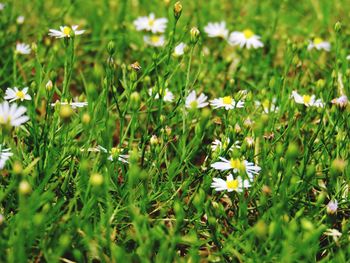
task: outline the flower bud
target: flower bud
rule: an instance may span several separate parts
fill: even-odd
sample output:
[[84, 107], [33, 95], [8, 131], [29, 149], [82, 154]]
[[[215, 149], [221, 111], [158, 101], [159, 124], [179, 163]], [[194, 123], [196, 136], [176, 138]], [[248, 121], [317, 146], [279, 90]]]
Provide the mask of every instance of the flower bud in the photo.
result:
[[101, 174], [97, 173], [93, 173], [90, 177], [90, 184], [93, 186], [97, 187], [102, 185], [104, 180], [103, 181], [103, 176]]
[[157, 145], [159, 142], [159, 140], [157, 136], [156, 135], [152, 135], [151, 139], [150, 140], [151, 145]]
[[338, 204], [337, 200], [332, 200], [327, 204], [326, 211], [327, 209], [327, 214], [332, 215], [336, 213], [338, 208]]
[[82, 116], [82, 120], [83, 124], [87, 124], [86, 125], [90, 123], [91, 119], [90, 115], [88, 113], [84, 113]]
[[23, 170], [23, 166], [22, 166], [21, 162], [17, 161], [15, 161], [13, 165], [13, 173], [16, 174], [21, 174]]
[[341, 31], [342, 25], [340, 21], [337, 21], [334, 27], [335, 32], [337, 32], [337, 33]]
[[199, 28], [193, 27], [190, 31], [191, 38], [191, 42], [192, 44], [196, 44], [197, 43], [199, 39], [200, 31], [197, 29]]
[[47, 91], [51, 91], [53, 87], [53, 84], [51, 80], [49, 80], [46, 84], [45, 88], [46, 88]]
[[131, 108], [136, 111], [139, 109], [141, 101], [140, 95], [139, 93], [135, 91], [136, 92], [131, 93], [130, 98]]
[[30, 185], [27, 181], [21, 181], [19, 185], [19, 193], [23, 195], [27, 195], [31, 193], [32, 189]]
[[73, 114], [74, 113], [71, 106], [69, 105], [61, 105], [60, 112], [60, 117], [65, 120], [69, 120]]
[[177, 1], [174, 5], [174, 16], [177, 21], [180, 17], [182, 12], [182, 5], [180, 1]]
[[110, 56], [112, 56], [115, 52], [115, 45], [114, 41], [110, 41], [107, 46], [107, 50]]

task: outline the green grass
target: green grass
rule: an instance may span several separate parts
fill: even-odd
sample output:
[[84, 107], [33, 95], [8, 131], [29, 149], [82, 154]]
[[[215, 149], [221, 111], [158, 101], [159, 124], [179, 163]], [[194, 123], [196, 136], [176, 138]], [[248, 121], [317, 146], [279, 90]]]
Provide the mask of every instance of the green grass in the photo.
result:
[[[246, 1], [213, 0], [207, 1], [182, 1], [183, 11], [176, 24], [173, 13], [174, 1], [138, 0], [93, 1], [79, 0], [15, 0], [5, 2], [5, 8], [0, 13], [0, 96], [4, 99], [6, 87], [28, 87], [32, 100], [15, 103], [26, 107], [30, 120], [16, 129], [0, 123], [0, 143], [14, 153], [0, 172], [0, 262], [316, 262], [347, 262], [350, 257], [349, 189], [350, 175], [349, 155], [350, 107], [339, 108], [330, 101], [344, 94], [349, 95], [350, 60], [345, 59], [350, 53], [350, 6], [347, 1], [290, 0]], [[247, 159], [263, 168], [245, 192], [216, 192], [211, 186], [214, 177], [225, 179], [229, 172], [220, 172], [210, 167], [219, 157]], [[208, 22], [217, 22], [225, 20], [230, 32], [250, 28], [261, 37], [264, 47], [257, 50], [233, 47], [222, 39], [208, 37], [204, 30]], [[136, 31], [133, 22], [138, 16], [145, 16], [152, 12], [168, 19], [165, 46], [157, 48], [144, 45], [144, 32]], [[208, 100], [229, 95], [245, 101], [245, 107], [228, 111], [208, 106], [202, 109], [189, 110], [185, 108], [185, 99], [191, 90], [207, 94]], [[58, 39], [48, 36], [49, 30], [65, 25], [78, 25], [86, 33], [67, 39]], [[293, 90], [321, 98], [326, 107], [308, 107], [295, 103], [291, 96]], [[332, 44], [330, 52], [307, 50], [308, 41], [319, 36]], [[88, 101], [88, 107], [74, 109], [62, 105], [50, 106], [57, 100], [70, 100]], [[159, 92], [167, 88], [176, 96], [172, 103], [149, 95], [149, 88]], [[264, 113], [254, 102], [274, 99], [279, 111]], [[212, 140], [230, 138], [231, 144], [218, 151], [211, 151]], [[28, 55], [15, 54], [16, 42], [31, 44], [32, 52]], [[115, 147], [123, 150], [114, 154], [114, 161], [108, 160], [110, 153], [87, 151], [99, 145], [110, 151]], [[183, 41], [189, 46], [183, 57], [172, 56], [175, 45]], [[338, 208], [335, 214], [326, 213], [329, 200], [338, 200]], [[338, 239], [325, 235], [326, 229], [337, 229], [342, 235]], [[196, 43], [190, 33], [191, 27], [198, 27], [200, 34]], [[119, 153], [130, 155], [127, 163], [117, 161]], [[228, 151], [235, 140], [240, 141], [241, 148]], [[130, 65], [138, 60], [142, 70], [134, 70]], [[19, 15], [26, 17], [22, 25], [15, 22]], [[52, 90], [45, 88], [49, 79], [53, 82]]]

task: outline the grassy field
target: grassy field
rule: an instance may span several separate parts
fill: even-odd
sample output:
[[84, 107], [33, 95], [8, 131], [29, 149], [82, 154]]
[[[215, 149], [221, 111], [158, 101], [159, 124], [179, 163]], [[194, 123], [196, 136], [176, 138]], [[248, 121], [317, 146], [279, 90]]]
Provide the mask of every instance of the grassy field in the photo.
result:
[[0, 7], [0, 244], [0, 262], [302, 262], [350, 262], [350, 199], [349, 195], [350, 171], [350, 107], [346, 96], [350, 94], [350, 6], [348, 1], [296, 0], [210, 0], [206, 1], [106, 0], [95, 1], [81, 0], [2, 0]]

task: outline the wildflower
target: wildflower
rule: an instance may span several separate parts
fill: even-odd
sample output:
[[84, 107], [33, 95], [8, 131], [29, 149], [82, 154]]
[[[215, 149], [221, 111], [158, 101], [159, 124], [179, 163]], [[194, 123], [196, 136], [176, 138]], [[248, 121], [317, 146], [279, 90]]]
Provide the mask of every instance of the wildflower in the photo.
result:
[[328, 229], [324, 232], [324, 236], [325, 235], [333, 237], [333, 238], [336, 243], [338, 240], [342, 235], [343, 234], [336, 229]]
[[[112, 147], [109, 153], [110, 154], [108, 158], [106, 158], [110, 161], [118, 160], [119, 161], [124, 163], [128, 163], [129, 155], [127, 154], [121, 154], [123, 151], [124, 150], [118, 147]], [[100, 145], [99, 145], [95, 148], [89, 148], [88, 151], [99, 152], [101, 151], [105, 153], [108, 153], [107, 149], [103, 147]]]
[[18, 54], [26, 55], [30, 54], [31, 50], [30, 46], [27, 44], [21, 43], [17, 43], [16, 46], [16, 51], [14, 51]]
[[262, 101], [255, 101], [255, 105], [256, 107], [260, 107], [261, 106], [263, 110], [263, 112], [267, 114], [271, 112], [275, 112], [278, 111], [279, 108], [275, 105], [276, 101], [276, 98], [273, 98], [272, 101], [266, 99], [261, 102]]
[[232, 174], [230, 174], [226, 177], [226, 181], [220, 178], [213, 178], [213, 183], [212, 181], [211, 187], [215, 189], [215, 191], [223, 191], [227, 190], [229, 192], [235, 191], [238, 192], [243, 192], [244, 187], [245, 188], [249, 188], [251, 186], [248, 180], [244, 180], [239, 176], [235, 179], [234, 180]]
[[232, 159], [228, 160], [222, 157], [218, 158], [222, 161], [220, 162], [216, 162], [211, 165], [212, 168], [222, 171], [231, 170], [235, 173], [244, 172], [248, 175], [249, 179], [252, 180], [254, 175], [259, 173], [261, 169], [262, 168], [253, 164], [255, 163], [249, 162], [246, 160]]
[[17, 127], [21, 125], [29, 120], [29, 117], [23, 114], [25, 113], [27, 109], [25, 107], [21, 106], [17, 106], [17, 103], [9, 104], [8, 101], [5, 101], [0, 104], [0, 125], [9, 125], [15, 127]]
[[156, 19], [154, 13], [151, 13], [148, 17], [146, 16], [141, 17], [137, 18], [134, 22], [134, 26], [135, 26], [137, 31], [143, 31], [141, 30], [150, 31], [153, 33], [164, 33], [167, 25], [168, 20], [166, 18], [162, 18]]
[[130, 65], [132, 69], [136, 71], [140, 71], [142, 68], [138, 61], [135, 62]]
[[326, 41], [325, 42], [322, 38], [317, 37], [315, 38], [314, 38], [312, 42], [311, 40], [308, 46], [308, 50], [311, 50], [315, 48], [315, 49], [320, 50], [330, 51], [331, 47], [330, 43]]
[[337, 200], [332, 200], [327, 204], [326, 211], [327, 209], [327, 214], [328, 214], [332, 215], [336, 213], [338, 208], [338, 204]]
[[159, 93], [154, 89], [156, 88], [150, 88], [149, 91], [149, 95], [152, 96], [155, 94], [154, 98], [157, 99], [159, 99], [160, 96], [158, 95], [161, 94], [162, 96], [164, 101], [167, 102], [172, 102], [174, 100], [174, 96], [172, 92], [167, 88], [165, 90], [160, 88]]
[[4, 10], [5, 6], [5, 4], [4, 3], [0, 3], [0, 11]]
[[248, 147], [250, 147], [254, 146], [254, 138], [250, 137], [247, 137], [246, 136], [245, 141]]
[[32, 189], [30, 185], [27, 181], [23, 180], [22, 180], [19, 185], [19, 193], [23, 195], [27, 195], [31, 193]]
[[89, 180], [91, 185], [97, 187], [102, 185], [104, 180], [102, 175], [98, 173], [94, 173], [90, 176], [90, 180]]
[[175, 47], [173, 55], [176, 57], [182, 56], [184, 53], [187, 46], [185, 43], [182, 42], [180, 43]]
[[160, 47], [164, 46], [165, 42], [165, 39], [163, 35], [153, 35], [151, 36], [144, 36], [144, 42], [149, 45], [152, 46], [156, 47]]
[[200, 32], [197, 27], [192, 27], [190, 31], [191, 41], [192, 44], [196, 44], [199, 38]]
[[346, 106], [348, 103], [348, 99], [346, 95], [343, 95], [339, 97], [332, 100], [331, 103], [336, 105], [337, 106], [342, 107], [340, 108], [346, 107]]
[[45, 88], [49, 91], [51, 91], [53, 87], [53, 82], [50, 80], [49, 79], [45, 86]]
[[182, 12], [182, 8], [183, 8], [181, 3], [182, 2], [178, 1], [174, 4], [174, 8], [173, 10], [174, 12], [174, 16], [176, 20], [177, 18], [177, 21], [180, 17]]
[[16, 20], [17, 24], [23, 24], [25, 19], [24, 16], [18, 16]]
[[48, 30], [50, 31], [49, 36], [51, 36], [57, 38], [70, 38], [70, 37], [83, 34], [86, 31], [84, 30], [78, 30], [77, 31], [78, 25], [73, 25], [72, 27], [66, 26], [60, 26], [60, 30], [56, 30], [52, 29]]
[[[217, 139], [216, 139], [212, 142], [211, 147], [212, 151], [214, 151], [218, 150], [219, 151], [226, 150], [226, 149], [230, 144], [230, 140], [231, 139], [227, 138], [223, 140], [223, 142]], [[230, 147], [228, 150], [229, 151], [233, 151], [234, 148], [240, 149], [240, 143], [239, 141], [235, 141]]]
[[186, 108], [190, 108], [193, 109], [206, 107], [208, 104], [208, 102], [206, 102], [207, 98], [207, 96], [202, 93], [197, 98], [196, 95], [196, 91], [193, 90], [187, 97], [186, 100], [185, 104]]
[[152, 135], [150, 139], [151, 146], [152, 145], [157, 145], [159, 142], [159, 140], [157, 136], [156, 135]]
[[298, 91], [293, 91], [292, 94], [293, 99], [294, 97], [295, 102], [299, 104], [303, 104], [307, 107], [311, 106], [320, 107], [324, 107], [324, 104], [321, 99], [315, 99], [315, 95], [301, 95], [296, 92]]
[[71, 106], [72, 109], [80, 108], [85, 107], [88, 105], [88, 102], [78, 102], [74, 101], [72, 102], [61, 102], [57, 100], [56, 101], [55, 103], [51, 103], [51, 106], [54, 107], [57, 105], [55, 104], [63, 105], [67, 105]]
[[350, 55], [349, 55], [345, 58], [348, 60], [350, 60]]
[[226, 24], [223, 20], [222, 22], [208, 23], [207, 27], [206, 25], [204, 29], [204, 30], [208, 35], [208, 37], [213, 38], [217, 37], [225, 39], [228, 37], [229, 32], [227, 28], [226, 29]]
[[5, 92], [5, 96], [4, 98], [5, 100], [9, 100], [9, 102], [12, 102], [16, 100], [22, 100], [20, 101], [27, 100], [31, 100], [31, 96], [27, 93], [28, 89], [28, 87], [26, 87], [21, 90], [20, 90], [16, 87], [12, 88], [7, 88]]
[[236, 108], [242, 108], [244, 107], [244, 103], [243, 101], [239, 101], [237, 102], [230, 96], [224, 96], [226, 97], [222, 97], [215, 99], [211, 100], [210, 103], [215, 109], [218, 108], [224, 107], [226, 111], [227, 110], [228, 110]]
[[240, 32], [236, 31], [231, 33], [228, 40], [229, 44], [233, 46], [239, 45], [242, 49], [245, 45], [247, 49], [253, 48], [255, 49], [260, 48], [264, 46], [262, 42], [260, 40], [261, 36], [255, 35], [253, 31], [249, 29], [247, 29]]
[[2, 170], [5, 166], [6, 163], [13, 154], [9, 148], [4, 148], [4, 145], [0, 144], [0, 170]]

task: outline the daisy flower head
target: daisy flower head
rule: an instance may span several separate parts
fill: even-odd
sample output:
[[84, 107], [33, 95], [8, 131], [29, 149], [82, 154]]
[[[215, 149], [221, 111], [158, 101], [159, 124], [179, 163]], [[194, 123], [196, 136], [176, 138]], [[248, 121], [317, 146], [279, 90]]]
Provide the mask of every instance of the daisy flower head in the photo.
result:
[[241, 32], [236, 31], [231, 33], [228, 39], [229, 44], [233, 46], [240, 46], [242, 49], [244, 46], [248, 49], [252, 49], [250, 48], [256, 49], [261, 48], [265, 45], [260, 41], [261, 36], [255, 35], [253, 31], [249, 29], [246, 29]]
[[210, 38], [217, 38], [215, 37], [226, 39], [228, 36], [229, 32], [227, 28], [226, 27], [226, 22], [222, 21], [220, 22], [213, 22], [215, 23], [210, 22], [205, 26], [204, 30]]
[[147, 45], [155, 47], [160, 47], [164, 46], [165, 42], [165, 37], [162, 35], [153, 35], [149, 36], [148, 35], [144, 36], [144, 41]]
[[18, 100], [22, 100], [20, 101], [27, 100], [31, 100], [31, 97], [28, 93], [28, 87], [26, 87], [21, 90], [20, 90], [16, 87], [12, 88], [7, 88], [5, 92], [5, 96], [4, 98], [5, 100], [9, 100], [9, 102], [12, 102]]
[[244, 102], [240, 100], [237, 102], [230, 96], [224, 96], [226, 97], [222, 97], [211, 100], [210, 103], [214, 108], [214, 109], [221, 108], [225, 108], [225, 110], [230, 110], [236, 108], [243, 108], [244, 106]]
[[331, 103], [342, 108], [346, 107], [348, 103], [348, 99], [346, 95], [343, 95], [339, 97], [332, 100]]
[[0, 125], [9, 125], [13, 127], [17, 127], [21, 125], [29, 120], [28, 116], [24, 115], [27, 110], [24, 106], [19, 106], [15, 103], [11, 104], [8, 103], [8, 101], [5, 101], [0, 104]]
[[24, 23], [25, 17], [23, 16], [18, 16], [16, 20], [16, 23], [20, 25]]
[[78, 26], [79, 25], [73, 25], [72, 27], [66, 26], [60, 26], [60, 30], [50, 29], [49, 32], [49, 36], [57, 38], [70, 38], [74, 36], [83, 34], [86, 31], [84, 30], [77, 30]]
[[316, 100], [315, 95], [301, 95], [296, 92], [298, 91], [293, 91], [292, 94], [292, 99], [293, 97], [296, 103], [305, 105], [307, 107], [313, 106], [318, 107], [324, 107], [324, 104], [321, 99], [317, 99]]
[[[211, 145], [211, 149], [214, 153], [214, 151], [219, 151], [226, 150], [227, 148], [230, 144], [230, 140], [231, 139], [227, 138], [221, 141], [217, 139], [214, 140]], [[240, 143], [239, 141], [235, 141], [230, 147], [230, 148], [227, 150], [231, 152], [235, 148], [239, 149], [240, 147]]]
[[184, 43], [183, 42], [179, 43], [174, 49], [174, 53], [172, 54], [176, 57], [182, 56], [184, 54], [187, 47], [188, 46]]
[[160, 18], [156, 19], [154, 13], [150, 13], [148, 17], [146, 16], [141, 17], [137, 18], [134, 22], [134, 25], [137, 31], [149, 31], [155, 34], [156, 33], [164, 33], [168, 22], [169, 21], [165, 18]]
[[331, 48], [331, 44], [329, 42], [325, 41], [321, 38], [319, 37], [317, 37], [312, 40], [314, 41], [310, 41], [308, 46], [308, 50], [316, 49], [317, 50], [324, 50], [328, 52]]
[[57, 105], [55, 104], [63, 105], [67, 105], [71, 106], [72, 109], [81, 108], [86, 107], [88, 104], [88, 102], [84, 102], [74, 101], [70, 102], [64, 101], [66, 102], [61, 102], [57, 100], [56, 101], [55, 103], [51, 103], [51, 106], [54, 107]]
[[124, 151], [121, 148], [117, 147], [112, 147], [110, 151], [110, 157], [109, 155], [108, 160], [112, 161], [117, 160], [124, 163], [128, 163], [129, 155], [127, 154], [120, 154]]
[[155, 99], [159, 99], [160, 97], [160, 93], [162, 96], [164, 101], [167, 102], [172, 102], [174, 100], [174, 96], [173, 94], [168, 88], [162, 89], [159, 90], [159, 94], [156, 87], [149, 89], [149, 94], [150, 96], [154, 96]]
[[232, 159], [228, 160], [222, 157], [218, 157], [221, 161], [213, 163], [211, 166], [213, 168], [220, 171], [232, 170], [234, 174], [235, 173], [246, 173], [248, 176], [251, 181], [255, 175], [259, 173], [261, 169], [262, 168], [258, 166], [251, 162], [246, 161], [248, 160]]
[[220, 178], [213, 178], [213, 183], [212, 181], [211, 187], [215, 189], [215, 191], [226, 191], [230, 192], [234, 191], [239, 192], [243, 192], [244, 188], [248, 188], [251, 186], [249, 181], [245, 179], [244, 181], [239, 175], [235, 180], [232, 175], [233, 174], [229, 174], [226, 178], [226, 180], [224, 180]]
[[196, 91], [194, 90], [190, 92], [186, 99], [185, 106], [186, 108], [193, 109], [202, 108], [207, 106], [208, 104], [207, 100], [207, 96], [206, 95], [202, 93], [197, 97], [196, 95]]
[[0, 170], [2, 170], [5, 166], [6, 163], [13, 154], [12, 152], [11, 154], [11, 149], [7, 148], [7, 149], [3, 146], [5, 145], [0, 144]]
[[14, 51], [18, 54], [27, 55], [31, 53], [31, 49], [29, 45], [27, 44], [21, 43], [17, 43], [16, 46], [16, 50]]

